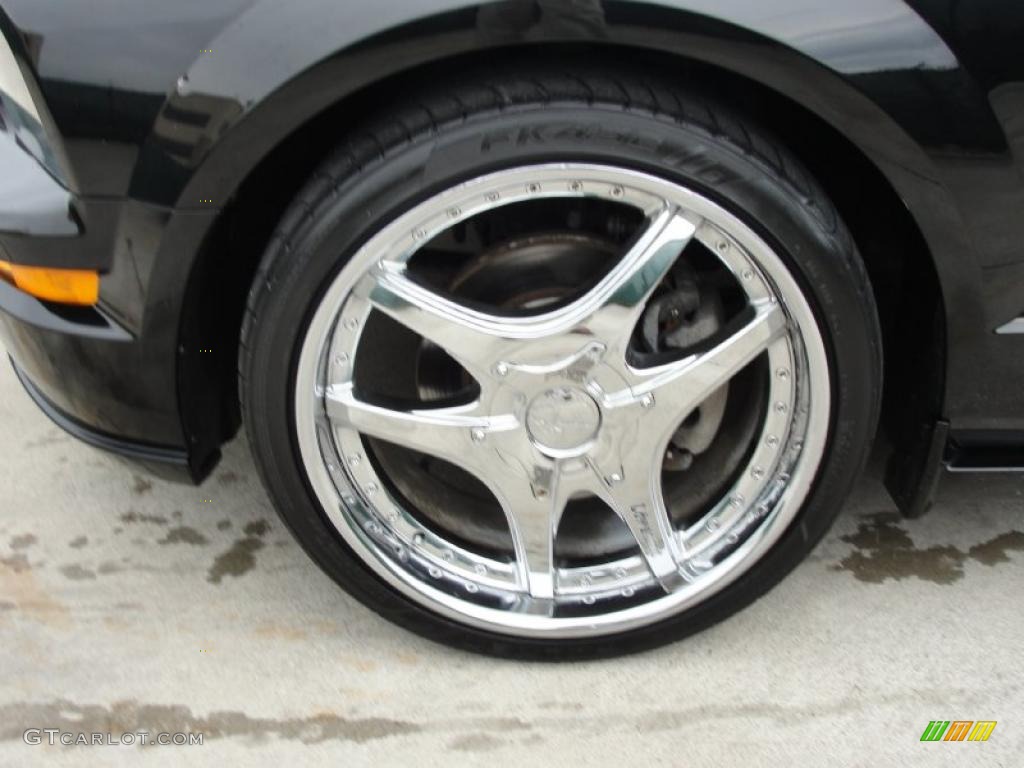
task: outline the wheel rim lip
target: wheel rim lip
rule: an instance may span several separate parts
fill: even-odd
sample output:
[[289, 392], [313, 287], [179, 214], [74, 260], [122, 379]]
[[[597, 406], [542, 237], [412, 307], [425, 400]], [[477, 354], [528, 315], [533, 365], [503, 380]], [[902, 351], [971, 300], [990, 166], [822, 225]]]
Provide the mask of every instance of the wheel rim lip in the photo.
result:
[[[751, 227], [707, 197], [673, 182], [646, 173], [616, 166], [576, 163], [553, 163], [518, 167], [480, 176], [430, 197], [387, 224], [358, 249], [331, 282], [305, 332], [296, 373], [295, 401], [296, 435], [306, 475], [326, 515], [347, 545], [384, 581], [412, 600], [451, 619], [482, 629], [522, 637], [570, 638], [604, 635], [650, 624], [681, 612], [725, 588], [753, 566], [782, 535], [808, 495], [825, 450], [831, 411], [830, 383], [824, 343], [806, 297], [782, 259]], [[790, 350], [797, 349], [806, 361], [805, 381], [793, 383], [806, 389], [807, 405], [797, 442], [803, 444], [789, 471], [790, 479], [747, 538], [711, 570], [679, 590], [631, 607], [583, 616], [541, 616], [480, 604], [472, 593], [463, 598], [434, 586], [429, 569], [401, 565], [395, 549], [359, 524], [368, 507], [344, 460], [354, 443], [335, 445], [335, 431], [322, 414], [322, 386], [326, 353], [331, 353], [336, 323], [353, 287], [379, 259], [380, 246], [406, 243], [407, 255], [461, 218], [470, 218], [486, 208], [475, 210], [466, 202], [483, 201], [497, 188], [522, 190], [518, 196], [490, 200], [491, 208], [527, 199], [591, 195], [638, 205], [649, 215], [653, 201], [668, 201], [703, 218], [735, 243], [780, 300], [793, 328], [786, 338]], [[514, 562], [503, 575], [500, 568], [476, 578], [477, 588], [507, 587], [516, 570]], [[762, 487], [772, 484], [782, 456], [793, 447], [794, 436], [791, 432], [780, 442], [777, 461]], [[568, 587], [559, 590], [559, 596], [572, 597], [589, 593]], [[642, 580], [616, 582], [616, 588], [641, 588]], [[612, 570], [632, 563], [637, 557], [601, 566]], [[774, 344], [768, 349], [771, 371], [775, 371]], [[577, 195], [570, 186], [576, 182], [589, 186]], [[360, 447], [359, 433], [347, 428]], [[591, 185], [606, 185], [598, 195]], [[755, 505], [740, 509], [740, 518]], [[727, 494], [713, 512], [729, 499]]]

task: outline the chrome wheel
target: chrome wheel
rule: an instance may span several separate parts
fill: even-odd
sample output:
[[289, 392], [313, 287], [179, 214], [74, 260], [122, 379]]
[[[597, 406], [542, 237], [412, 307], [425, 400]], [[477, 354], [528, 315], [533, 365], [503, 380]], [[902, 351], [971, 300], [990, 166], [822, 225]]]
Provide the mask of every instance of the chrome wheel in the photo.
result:
[[[422, 202], [370, 237], [333, 280], [314, 313], [301, 348], [295, 390], [295, 427], [305, 472], [329, 519], [351, 549], [386, 582], [429, 609], [479, 628], [524, 637], [576, 637], [609, 634], [656, 622], [704, 600], [748, 570], [783, 533], [809, 492], [825, 449], [830, 411], [830, 381], [822, 338], [806, 298], [784, 263], [748, 225], [700, 194], [651, 175], [609, 166], [554, 164], [516, 168], [473, 179]], [[470, 253], [464, 229], [482, 217], [494, 223], [523, 204], [556, 205], [568, 199], [621, 210], [629, 232], [594, 238], [574, 232], [512, 238], [485, 254], [471, 253], [444, 285], [429, 280], [430, 245], [447, 236]], [[403, 358], [416, 358], [412, 397], [401, 399], [372, 391], [361, 371], [381, 367], [390, 330], [416, 340]], [[395, 459], [402, 452], [439, 461], [482, 509], [500, 510], [500, 529], [442, 495], [431, 496], [416, 476], [418, 462]], [[510, 299], [481, 300], [466, 287], [497, 269], [495, 284], [509, 285], [500, 264], [539, 264], [533, 280]], [[556, 264], [581, 261], [593, 267], [574, 284]], [[614, 525], [594, 511], [593, 524], [578, 510], [608, 510]]]

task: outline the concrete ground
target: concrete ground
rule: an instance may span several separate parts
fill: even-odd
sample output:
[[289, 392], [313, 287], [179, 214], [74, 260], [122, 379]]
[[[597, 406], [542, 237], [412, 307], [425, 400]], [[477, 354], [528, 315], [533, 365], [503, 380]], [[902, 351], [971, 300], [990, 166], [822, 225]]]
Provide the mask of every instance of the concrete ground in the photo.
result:
[[[512, 765], [802, 766], [951, 765], [1021, 766], [1024, 752], [1024, 476], [946, 477], [937, 509], [920, 521], [901, 520], [875, 480], [865, 479], [832, 533], [794, 574], [756, 605], [708, 632], [657, 651], [612, 661], [556, 665], [498, 661], [442, 648], [386, 623], [352, 600], [319, 572], [279, 524], [252, 467], [244, 439], [232, 443], [211, 481], [197, 489], [157, 481], [71, 439], [45, 419], [23, 392], [6, 364], [0, 369], [0, 765], [121, 765], [143, 760], [158, 765]], [[26, 728], [58, 728], [64, 731], [201, 731], [203, 746], [28, 746], [22, 740]], [[987, 743], [920, 743], [920, 735], [932, 719], [997, 720], [998, 725]]]

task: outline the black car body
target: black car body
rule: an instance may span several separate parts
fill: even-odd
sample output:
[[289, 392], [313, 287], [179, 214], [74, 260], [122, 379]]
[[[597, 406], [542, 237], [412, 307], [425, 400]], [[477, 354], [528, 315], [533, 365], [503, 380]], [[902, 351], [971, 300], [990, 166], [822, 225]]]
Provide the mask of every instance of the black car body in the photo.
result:
[[[26, 385], [49, 413], [82, 438], [203, 478], [216, 461], [219, 446], [237, 427], [232, 371], [240, 314], [239, 288], [252, 279], [253, 253], [232, 237], [231, 221], [271, 213], [329, 134], [367, 103], [386, 98], [396, 82], [526, 48], [560, 50], [567, 56], [654, 56], [679, 69], [695, 68], [743, 99], [759, 99], [781, 125], [796, 123], [814, 167], [854, 167], [871, 187], [862, 197], [895, 196], [907, 210], [873, 221], [868, 210], [857, 233], [880, 254], [877, 269], [905, 269], [893, 313], [913, 309], [890, 326], [894, 338], [905, 326], [900, 356], [889, 355], [891, 372], [915, 354], [931, 361], [890, 380], [888, 423], [902, 452], [915, 455], [893, 482], [907, 495], [942, 454], [955, 467], [1015, 466], [1024, 463], [1024, 362], [1020, 318], [1024, 312], [1024, 132], [1024, 10], [1016, 3], [993, 0], [963, 4], [947, 0], [840, 2], [611, 2], [387, 3], [366, 7], [313, 0], [289, 3], [219, 0], [200, 6], [109, 0], [82, 10], [61, 2], [5, 0], [0, 23], [39, 111], [47, 158], [27, 163], [9, 128], [0, 145], [5, 180], [0, 180], [0, 243], [9, 262], [102, 271], [100, 304], [73, 313], [24, 297], [0, 283], [4, 339]], [[24, 209], [25, 183], [44, 209]], [[28, 177], [13, 187], [14, 163]]]
[[882, 320], [886, 366], [883, 426], [894, 447], [887, 485], [910, 515], [925, 509], [940, 470], [1024, 467], [1024, 5], [1010, 0], [868, 0], [852, 3], [835, 0], [663, 0], [505, 0], [488, 4], [450, 0], [383, 0], [369, 5], [318, 0], [210, 0], [206, 2], [1, 0], [0, 32], [10, 52], [0, 85], [0, 262], [100, 272], [99, 300], [92, 306], [69, 306], [34, 298], [0, 279], [0, 333], [23, 384], [48, 415], [83, 440], [142, 461], [159, 472], [202, 481], [239, 425], [236, 364], [244, 307], [261, 251], [284, 206], [338, 137], [363, 114], [455, 73], [531, 58], [639, 62], [700, 84], [726, 103], [737, 103], [782, 136], [824, 185], [853, 232], [870, 272]]

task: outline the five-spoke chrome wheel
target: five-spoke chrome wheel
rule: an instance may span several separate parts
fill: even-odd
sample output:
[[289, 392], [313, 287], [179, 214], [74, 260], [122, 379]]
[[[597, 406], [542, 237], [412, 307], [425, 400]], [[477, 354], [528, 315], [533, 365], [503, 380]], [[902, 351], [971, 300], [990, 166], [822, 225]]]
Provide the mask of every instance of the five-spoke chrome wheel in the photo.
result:
[[[553, 638], [604, 635], [656, 622], [701, 601], [741, 576], [778, 539], [805, 500], [825, 450], [830, 411], [830, 382], [823, 341], [806, 298], [785, 263], [751, 227], [703, 195], [662, 179], [627, 169], [583, 164], [553, 164], [514, 168], [469, 180], [417, 204], [372, 236], [342, 268], [320, 301], [302, 344], [295, 389], [295, 427], [306, 475], [321, 505], [348, 546], [382, 579], [418, 603], [457, 621], [504, 634]], [[601, 245], [600, 267], [575, 290], [550, 291], [557, 279], [538, 253], [561, 254], [580, 237], [561, 233], [544, 240], [514, 237], [443, 286], [429, 279], [428, 247], [440, 237], [452, 236], [468, 254], [466, 226], [485, 216], [492, 230], [503, 214], [525, 203], [552, 205], [565, 200], [585, 200], [629, 210], [637, 223], [618, 250]], [[416, 396], [404, 399], [375, 393], [361, 372], [376, 367], [378, 380], [403, 376], [380, 369], [390, 330], [414, 339], [409, 355], [443, 361], [453, 384], [439, 395], [421, 381], [411, 383]], [[477, 535], [473, 508], [401, 476], [391, 452], [410, 454], [406, 472], [435, 460], [497, 510], [509, 545]], [[483, 301], [458, 290], [491, 271], [518, 259], [540, 265], [516, 302]], [[562, 545], [564, 517], [583, 499], [609, 511], [628, 535], [609, 536], [610, 526], [574, 517], [572, 546]], [[703, 311], [678, 288], [678, 273], [694, 260], [704, 264], [690, 294], [706, 296]], [[724, 454], [733, 460], [703, 469], [717, 478], [714, 485], [689, 479], [690, 466], [719, 462]], [[687, 320], [704, 332], [681, 334], [675, 325]], [[587, 537], [615, 539], [605, 546]]]

